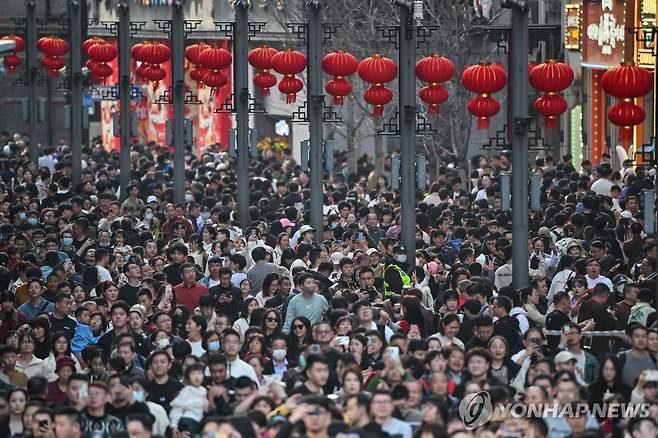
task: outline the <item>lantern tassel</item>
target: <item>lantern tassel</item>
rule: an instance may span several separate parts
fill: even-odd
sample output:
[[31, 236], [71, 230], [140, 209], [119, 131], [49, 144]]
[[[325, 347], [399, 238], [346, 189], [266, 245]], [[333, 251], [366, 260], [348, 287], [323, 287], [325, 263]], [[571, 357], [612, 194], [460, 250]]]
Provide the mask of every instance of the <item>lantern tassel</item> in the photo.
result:
[[288, 94], [286, 98], [286, 103], [288, 104], [292, 104], [296, 102], [296, 94]]
[[384, 107], [381, 105], [375, 105], [373, 109], [373, 116], [376, 117], [382, 117], [384, 112]]
[[440, 111], [440, 109], [439, 105], [438, 105], [433, 104], [428, 106], [428, 114], [433, 115], [438, 115]]
[[625, 144], [629, 144], [632, 142], [633, 138], [633, 127], [631, 126], [624, 126], [620, 128], [619, 133], [618, 139], [621, 143]]
[[547, 129], [557, 129], [558, 125], [558, 121], [557, 117], [545, 117], [544, 120], [544, 127]]
[[262, 97], [266, 97], [270, 95], [270, 89], [268, 88], [261, 88], [260, 90], [260, 94]]
[[344, 102], [344, 97], [342, 96], [335, 96], [333, 100], [333, 106], [342, 106]]
[[490, 125], [489, 120], [489, 118], [485, 117], [479, 117], [481, 118], [477, 118], [476, 128], [479, 129], [489, 129]]

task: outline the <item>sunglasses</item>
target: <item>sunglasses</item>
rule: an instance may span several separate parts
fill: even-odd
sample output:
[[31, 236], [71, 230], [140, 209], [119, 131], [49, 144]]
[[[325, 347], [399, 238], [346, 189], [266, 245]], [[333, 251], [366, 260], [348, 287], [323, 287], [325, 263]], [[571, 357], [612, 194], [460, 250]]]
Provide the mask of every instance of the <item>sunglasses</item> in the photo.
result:
[[293, 325], [293, 329], [295, 330], [299, 329], [303, 329], [304, 327], [304, 325]]
[[269, 317], [265, 319], [267, 319], [267, 322], [278, 322], [280, 321], [276, 318], [273, 318]]

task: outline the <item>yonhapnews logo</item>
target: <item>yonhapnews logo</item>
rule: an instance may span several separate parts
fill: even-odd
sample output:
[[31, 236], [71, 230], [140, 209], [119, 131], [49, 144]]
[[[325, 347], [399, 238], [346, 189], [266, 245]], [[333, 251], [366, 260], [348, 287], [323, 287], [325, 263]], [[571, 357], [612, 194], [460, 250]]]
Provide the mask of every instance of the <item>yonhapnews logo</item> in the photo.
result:
[[493, 410], [490, 394], [486, 391], [481, 391], [477, 393], [470, 394], [463, 398], [459, 405], [459, 415], [465, 426], [469, 430], [474, 429], [488, 422], [491, 418]]

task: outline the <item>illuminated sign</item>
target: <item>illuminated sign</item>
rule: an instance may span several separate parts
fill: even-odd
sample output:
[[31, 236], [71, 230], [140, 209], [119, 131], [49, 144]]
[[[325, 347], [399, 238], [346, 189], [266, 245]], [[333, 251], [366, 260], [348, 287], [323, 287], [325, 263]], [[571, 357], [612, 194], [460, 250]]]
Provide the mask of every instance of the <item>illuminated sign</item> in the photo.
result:
[[656, 0], [643, 0], [641, 4], [640, 15], [640, 27], [637, 44], [637, 64], [642, 67], [650, 69], [655, 69], [655, 60], [656, 40], [658, 40], [658, 32], [656, 29]]
[[625, 31], [625, 0], [595, 0], [584, 2], [583, 33], [583, 65], [587, 66], [604, 68], [617, 65], [623, 60]]
[[565, 29], [564, 44], [566, 49], [573, 50], [580, 50], [581, 46], [580, 44], [581, 36], [581, 8], [580, 4], [567, 4], [565, 7]]

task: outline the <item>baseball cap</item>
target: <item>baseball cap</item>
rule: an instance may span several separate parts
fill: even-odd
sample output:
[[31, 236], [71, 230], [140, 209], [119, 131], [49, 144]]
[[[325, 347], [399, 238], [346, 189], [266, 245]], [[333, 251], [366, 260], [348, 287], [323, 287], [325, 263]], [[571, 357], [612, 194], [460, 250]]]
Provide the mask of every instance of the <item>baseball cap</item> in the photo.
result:
[[570, 352], [568, 351], [561, 351], [556, 355], [554, 359], [555, 363], [563, 363], [568, 362], [572, 360], [577, 361], [576, 357]]
[[394, 253], [406, 253], [407, 250], [405, 245], [396, 245], [394, 248]]
[[137, 312], [138, 313], [141, 315], [142, 319], [144, 319], [146, 314], [146, 308], [142, 305], [138, 304], [134, 304], [130, 309], [129, 313]]
[[295, 223], [294, 223], [287, 218], [283, 218], [279, 220], [280, 224], [283, 228], [291, 227], [295, 227]]
[[374, 253], [380, 254], [379, 253], [379, 251], [375, 248], [369, 248], [366, 252], [366, 254], [370, 256], [371, 255]]
[[159, 202], [156, 196], [152, 195], [151, 195], [147, 197], [147, 204], [152, 203], [159, 203]]
[[300, 231], [300, 235], [305, 233], [308, 232], [314, 232], [316, 231], [315, 228], [314, 228], [309, 225], [304, 225], [298, 230]]

